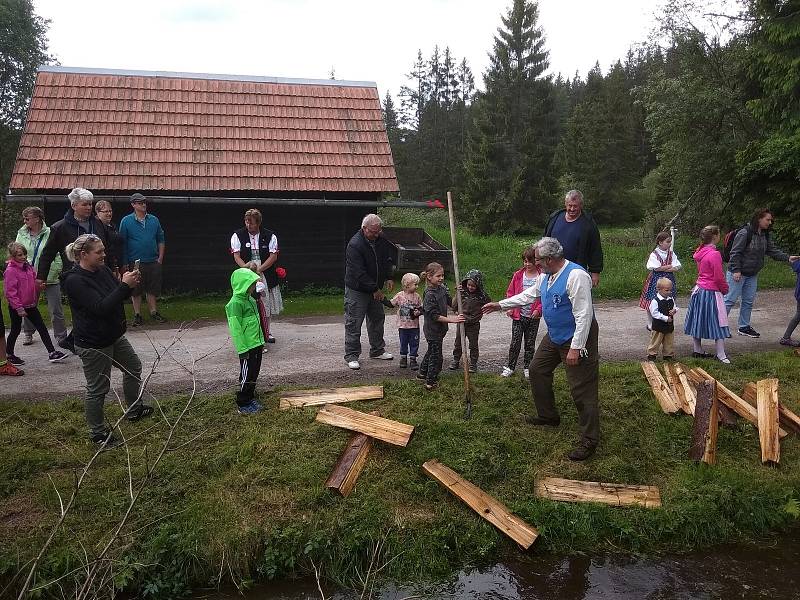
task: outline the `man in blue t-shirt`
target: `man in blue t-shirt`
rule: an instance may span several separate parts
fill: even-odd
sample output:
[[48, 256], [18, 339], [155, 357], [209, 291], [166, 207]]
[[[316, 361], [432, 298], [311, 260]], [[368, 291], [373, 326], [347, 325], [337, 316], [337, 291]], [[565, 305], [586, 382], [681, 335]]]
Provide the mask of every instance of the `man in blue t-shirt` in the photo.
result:
[[564, 250], [564, 258], [582, 266], [590, 273], [593, 287], [598, 285], [603, 266], [603, 255], [599, 231], [591, 216], [583, 210], [583, 194], [577, 190], [571, 190], [565, 196], [565, 209], [559, 210], [551, 214], [545, 229], [544, 237], [553, 237], [560, 242]]
[[141, 297], [143, 292], [146, 296], [151, 319], [162, 324], [167, 321], [157, 310], [157, 297], [161, 294], [162, 268], [165, 250], [165, 237], [159, 219], [147, 211], [147, 199], [140, 193], [134, 193], [131, 197], [132, 213], [124, 217], [120, 223], [119, 234], [124, 242], [124, 259], [129, 270], [133, 270], [135, 261], [140, 260], [141, 281], [132, 294], [132, 302], [134, 311], [133, 328], [143, 324], [141, 313]]

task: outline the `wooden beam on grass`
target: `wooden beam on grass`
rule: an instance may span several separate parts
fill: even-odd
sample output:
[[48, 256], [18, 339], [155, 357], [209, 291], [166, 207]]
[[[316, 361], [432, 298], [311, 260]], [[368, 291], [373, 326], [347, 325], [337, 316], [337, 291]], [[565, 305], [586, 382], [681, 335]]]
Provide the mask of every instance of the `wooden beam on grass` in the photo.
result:
[[641, 366], [655, 397], [659, 403], [663, 412], [667, 414], [674, 414], [681, 411], [681, 407], [678, 401], [675, 397], [653, 361], [641, 361]]
[[[354, 433], [348, 442], [333, 469], [325, 485], [329, 490], [334, 491], [345, 497], [349, 496], [366, 462], [367, 457], [373, 446], [373, 438], [361, 433]], [[379, 417], [378, 411], [369, 413]]]
[[532, 545], [539, 535], [537, 530], [512, 513], [500, 502], [435, 459], [431, 459], [422, 465], [423, 471], [464, 502], [480, 516], [492, 524], [526, 550]]
[[[748, 421], [752, 424], [758, 427], [758, 415], [756, 409], [717, 380], [716, 390], [719, 400], [730, 408], [737, 414]], [[693, 376], [699, 376], [705, 379], [715, 379], [699, 367], [693, 369]], [[779, 428], [779, 436], [784, 437], [789, 434], [784, 430]]]
[[682, 411], [686, 412], [686, 403], [683, 389], [681, 385], [674, 367], [673, 363], [669, 362], [665, 362], [663, 368], [666, 381], [677, 403], [680, 407]]
[[573, 480], [557, 478], [544, 478], [537, 481], [535, 487], [536, 496], [557, 501], [570, 502], [592, 502], [605, 504], [613, 506], [640, 506], [646, 508], [661, 508], [660, 490], [653, 486], [630, 485]]
[[694, 415], [696, 399], [696, 394], [689, 381], [687, 374], [688, 369], [680, 363], [674, 363], [673, 368], [683, 391], [683, 398], [685, 402], [683, 409], [686, 414]]
[[757, 406], [759, 437], [761, 449], [761, 458], [762, 464], [768, 464], [777, 465], [780, 460], [780, 445], [778, 432], [779, 426], [778, 399], [778, 379], [764, 379], [757, 382]]
[[405, 447], [408, 443], [414, 430], [414, 426], [353, 410], [349, 408], [333, 404], [323, 406], [317, 414], [315, 421], [362, 433], [368, 436], [391, 444]]
[[[779, 409], [779, 423], [787, 430], [796, 433], [800, 433], [800, 417], [782, 404], [779, 399], [778, 411]], [[742, 398], [753, 406], [757, 408], [757, 385], [754, 381], [745, 384]]]
[[382, 399], [384, 397], [383, 386], [361, 386], [357, 387], [331, 388], [322, 388], [306, 390], [300, 390], [283, 392], [280, 397], [279, 409], [286, 409], [337, 403], [342, 403], [360, 400]]
[[719, 422], [718, 413], [718, 396], [715, 389], [717, 384], [715, 379], [706, 379], [697, 384], [697, 391], [696, 402], [689, 454], [690, 459], [712, 465], [716, 463], [716, 448]]

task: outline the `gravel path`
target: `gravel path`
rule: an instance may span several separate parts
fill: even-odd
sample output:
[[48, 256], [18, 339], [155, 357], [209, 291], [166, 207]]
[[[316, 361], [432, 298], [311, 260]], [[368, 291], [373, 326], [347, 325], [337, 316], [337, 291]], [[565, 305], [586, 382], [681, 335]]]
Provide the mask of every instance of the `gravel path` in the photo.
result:
[[[274, 332], [278, 343], [269, 345], [261, 375], [260, 385], [295, 385], [338, 386], [376, 381], [392, 376], [411, 377], [410, 371], [398, 369], [398, 361], [380, 361], [362, 358], [360, 371], [348, 370], [343, 360], [343, 317], [305, 317], [274, 320]], [[238, 363], [230, 342], [226, 322], [199, 322], [181, 332], [171, 326], [130, 330], [127, 335], [142, 359], [147, 373], [157, 355], [153, 347], [162, 349], [179, 338], [159, 364], [148, 388], [160, 392], [187, 390], [191, 381], [189, 366], [193, 357], [198, 361], [196, 372], [199, 389], [210, 392], [231, 393], [235, 387]], [[18, 352], [26, 361], [24, 377], [0, 379], [0, 399], [56, 400], [81, 394], [85, 383], [78, 358], [72, 356], [63, 363], [53, 365], [47, 361], [45, 350], [38, 338], [33, 346], [18, 346]], [[643, 359], [649, 335], [645, 328], [645, 315], [635, 302], [613, 301], [596, 304], [597, 319], [600, 326], [600, 349], [604, 361], [635, 359]], [[748, 352], [783, 349], [777, 343], [796, 307], [792, 289], [759, 292], [753, 313], [753, 325], [762, 335], [759, 340], [735, 335], [727, 343], [728, 353], [735, 362], [741, 361]], [[479, 370], [498, 373], [505, 361], [510, 337], [510, 320], [502, 313], [493, 313], [482, 320]], [[676, 354], [683, 357], [691, 352], [691, 340], [682, 333], [682, 321], [688, 298], [680, 298], [676, 328]], [[386, 338], [388, 351], [397, 354], [398, 344], [393, 315], [387, 315]], [[445, 342], [445, 370], [450, 358], [454, 327]], [[120, 374], [115, 370], [112, 379], [115, 386], [120, 386]], [[369, 347], [365, 334], [361, 345], [366, 351]], [[735, 307], [731, 315], [734, 324], [739, 312]], [[713, 350], [713, 346], [706, 341], [706, 350]], [[423, 341], [420, 358], [426, 346]], [[544, 323], [538, 336], [543, 335]]]

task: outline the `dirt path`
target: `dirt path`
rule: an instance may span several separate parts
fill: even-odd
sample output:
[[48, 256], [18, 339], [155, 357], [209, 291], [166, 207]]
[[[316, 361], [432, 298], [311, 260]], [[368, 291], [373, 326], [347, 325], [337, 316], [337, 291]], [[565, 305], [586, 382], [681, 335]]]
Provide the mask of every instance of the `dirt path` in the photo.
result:
[[[389, 376], [411, 377], [410, 371], [398, 369], [398, 361], [377, 361], [362, 357], [362, 370], [352, 372], [343, 362], [343, 317], [305, 317], [276, 320], [274, 330], [278, 343], [269, 345], [259, 385], [318, 385], [333, 386], [379, 380]], [[197, 359], [204, 356], [196, 370], [199, 389], [229, 394], [235, 387], [238, 362], [230, 343], [226, 323], [207, 321], [179, 333], [174, 327], [128, 331], [128, 337], [141, 357], [147, 371], [157, 355], [152, 347], [163, 348], [178, 334], [180, 341], [159, 365], [148, 389], [161, 392], [187, 390], [191, 380], [188, 369], [191, 360], [189, 352]], [[47, 362], [43, 346], [38, 340], [33, 346], [19, 346], [18, 352], [26, 361], [24, 377], [0, 379], [0, 397], [36, 400], [53, 400], [81, 394], [85, 383], [78, 358], [73, 356], [60, 365]], [[602, 302], [595, 307], [600, 328], [600, 350], [604, 361], [643, 358], [649, 335], [645, 328], [645, 316], [636, 302]], [[735, 362], [748, 352], [782, 349], [777, 343], [796, 307], [792, 290], [760, 291], [753, 314], [753, 325], [763, 335], [759, 340], [735, 335], [727, 343], [728, 353]], [[510, 320], [502, 313], [495, 313], [484, 318], [480, 339], [480, 370], [497, 373], [505, 362], [510, 338]], [[691, 353], [691, 340], [681, 332], [687, 299], [682, 297], [678, 304], [681, 309], [676, 327], [676, 350], [678, 357]], [[387, 315], [386, 338], [388, 351], [397, 354], [398, 343], [393, 316]], [[453, 337], [452, 328], [445, 343], [445, 369], [449, 363]], [[112, 379], [116, 387], [120, 385], [120, 374], [115, 370]], [[365, 351], [369, 347], [365, 334], [361, 343]], [[731, 314], [734, 324], [739, 312], [735, 307]], [[707, 341], [706, 350], [714, 350]]]

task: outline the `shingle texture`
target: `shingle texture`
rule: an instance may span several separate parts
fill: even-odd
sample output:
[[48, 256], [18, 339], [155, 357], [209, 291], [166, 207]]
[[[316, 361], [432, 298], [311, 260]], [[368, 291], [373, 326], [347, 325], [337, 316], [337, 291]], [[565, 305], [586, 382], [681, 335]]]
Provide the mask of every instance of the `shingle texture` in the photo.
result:
[[260, 82], [138, 75], [97, 74], [39, 71], [11, 182], [12, 189], [48, 190], [81, 187], [98, 190], [337, 192], [389, 192], [399, 190], [376, 87], [367, 86]]

